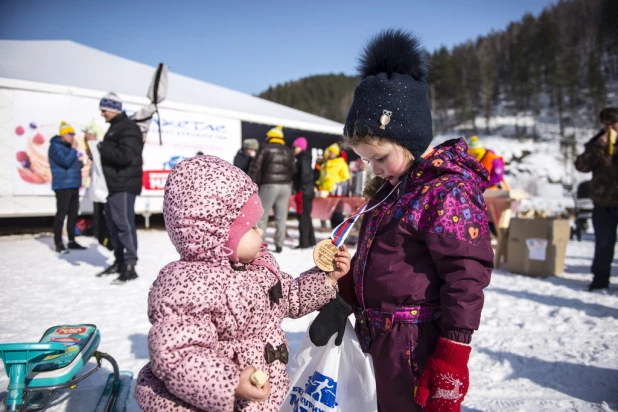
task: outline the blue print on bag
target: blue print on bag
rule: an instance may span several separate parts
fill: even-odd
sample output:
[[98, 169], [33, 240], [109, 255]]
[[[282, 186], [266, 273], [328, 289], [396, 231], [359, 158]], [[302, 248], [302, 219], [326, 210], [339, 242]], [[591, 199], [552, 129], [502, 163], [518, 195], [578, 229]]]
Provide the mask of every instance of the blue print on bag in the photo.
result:
[[334, 407], [336, 403], [336, 395], [337, 383], [333, 379], [322, 374], [316, 371], [309, 380], [304, 391], [315, 400], [329, 407]]
[[[337, 406], [336, 399], [337, 382], [330, 378], [316, 371], [308, 380], [304, 390], [299, 387], [292, 388], [292, 392], [290, 398], [290, 405], [293, 405], [294, 412], [300, 412], [311, 411], [316, 412], [323, 411], [322, 407], [331, 408]], [[315, 401], [315, 404], [310, 401]]]

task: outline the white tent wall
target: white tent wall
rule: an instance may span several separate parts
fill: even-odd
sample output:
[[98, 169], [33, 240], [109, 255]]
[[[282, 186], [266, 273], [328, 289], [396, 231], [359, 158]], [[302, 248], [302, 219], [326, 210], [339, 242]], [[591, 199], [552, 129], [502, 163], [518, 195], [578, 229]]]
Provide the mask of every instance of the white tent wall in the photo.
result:
[[[15, 114], [15, 92], [25, 91], [53, 95], [79, 97], [87, 98], [97, 108], [100, 97], [106, 92], [10, 79], [0, 78], [0, 145], [2, 149], [0, 153], [0, 217], [50, 216], [55, 214], [56, 208], [55, 197], [49, 184], [43, 185], [35, 190], [40, 193], [30, 195], [17, 193], [15, 174], [19, 164], [16, 158], [17, 148], [15, 142], [16, 129]], [[162, 195], [156, 196], [140, 197], [136, 200], [136, 213], [140, 214], [157, 213], [162, 209]], [[122, 98], [130, 105], [141, 106], [148, 103], [148, 99], [139, 97], [123, 95]], [[83, 199], [80, 208], [82, 213], [91, 213], [92, 205], [87, 199]], [[90, 117], [82, 119], [83, 124], [95, 117], [100, 117], [95, 109]], [[76, 129], [79, 137], [81, 131]], [[59, 125], [60, 118], [55, 126]]]
[[[15, 157], [20, 148], [16, 147], [16, 116], [26, 119], [21, 113], [24, 105], [29, 106], [45, 99], [70, 99], [74, 108], [81, 102], [89, 109], [76, 123], [87, 122], [95, 117], [99, 124], [104, 125], [97, 110], [99, 99], [112, 89], [120, 96], [128, 110], [136, 110], [150, 102], [146, 97], [139, 97], [142, 90], [145, 96], [154, 68], [68, 41], [0, 41], [0, 55], [4, 56], [0, 68], [0, 204], [0, 217], [49, 216], [55, 213], [55, 198], [50, 188], [36, 195], [20, 192], [18, 185], [22, 183], [15, 177], [21, 163]], [[168, 99], [159, 105], [164, 129], [163, 143], [172, 142], [181, 148], [183, 132], [170, 136], [170, 129], [188, 121], [203, 124], [221, 123], [228, 134], [225, 142], [219, 142], [221, 153], [212, 152], [231, 161], [234, 153], [240, 148], [242, 139], [241, 122], [249, 122], [267, 125], [281, 125], [287, 128], [339, 136], [344, 125], [332, 121], [238, 92], [176, 74], [170, 72]], [[136, 213], [146, 216], [162, 211], [162, 191], [147, 191], [136, 200]], [[156, 149], [154, 139], [158, 143], [157, 122], [152, 122], [144, 154], [145, 162], [153, 161], [148, 149]], [[60, 52], [74, 56], [76, 64], [58, 69], [53, 60]], [[173, 156], [178, 159], [194, 155], [194, 146], [187, 146], [181, 156]], [[82, 204], [82, 213], [90, 213], [91, 206], [86, 200]], [[70, 114], [55, 119], [58, 125], [61, 120], [69, 120]], [[102, 73], [102, 68], [111, 69], [106, 73]], [[171, 167], [171, 160], [165, 164]], [[27, 121], [22, 127], [28, 128]], [[199, 149], [205, 153], [210, 151]]]

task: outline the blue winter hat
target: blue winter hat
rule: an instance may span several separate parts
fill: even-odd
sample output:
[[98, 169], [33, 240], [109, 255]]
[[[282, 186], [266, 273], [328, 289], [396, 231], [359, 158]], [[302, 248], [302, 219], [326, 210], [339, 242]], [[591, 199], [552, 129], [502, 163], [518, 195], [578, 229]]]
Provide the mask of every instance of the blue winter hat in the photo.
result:
[[122, 113], [122, 102], [120, 98], [114, 93], [110, 92], [101, 99], [99, 107], [100, 110], [103, 110], [116, 113]]
[[431, 111], [428, 96], [426, 57], [417, 38], [402, 30], [387, 30], [380, 33], [370, 40], [361, 56], [359, 69], [361, 80], [355, 90], [353, 102], [346, 119], [343, 134], [348, 137], [356, 137], [373, 136], [397, 142], [411, 152], [418, 162], [433, 140]]

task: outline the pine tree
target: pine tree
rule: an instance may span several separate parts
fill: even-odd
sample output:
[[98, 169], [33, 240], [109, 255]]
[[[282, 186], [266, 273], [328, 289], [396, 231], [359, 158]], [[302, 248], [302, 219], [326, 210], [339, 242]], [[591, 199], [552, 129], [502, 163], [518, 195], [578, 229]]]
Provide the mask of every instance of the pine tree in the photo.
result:
[[591, 118], [596, 119], [597, 115], [606, 104], [607, 94], [607, 90], [605, 80], [603, 76], [602, 69], [599, 57], [596, 52], [593, 51], [589, 53], [587, 69], [587, 84], [591, 101], [592, 99], [594, 110]]

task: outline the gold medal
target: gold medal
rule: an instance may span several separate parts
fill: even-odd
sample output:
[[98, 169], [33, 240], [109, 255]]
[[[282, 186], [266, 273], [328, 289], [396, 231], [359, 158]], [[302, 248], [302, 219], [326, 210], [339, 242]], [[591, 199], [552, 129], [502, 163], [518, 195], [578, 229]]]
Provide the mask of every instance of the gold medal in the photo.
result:
[[317, 267], [326, 272], [333, 272], [336, 268], [335, 257], [339, 250], [332, 242], [331, 238], [320, 241], [315, 247], [313, 254], [314, 261]]

